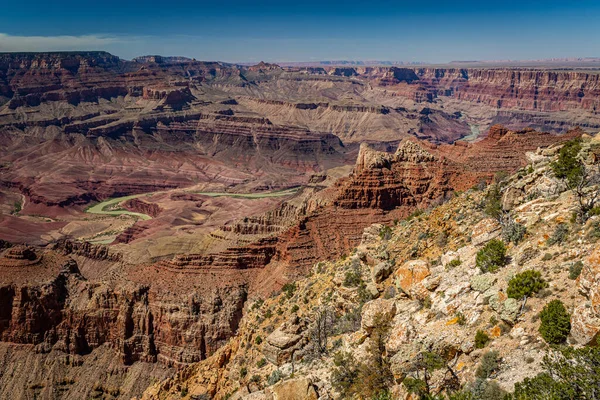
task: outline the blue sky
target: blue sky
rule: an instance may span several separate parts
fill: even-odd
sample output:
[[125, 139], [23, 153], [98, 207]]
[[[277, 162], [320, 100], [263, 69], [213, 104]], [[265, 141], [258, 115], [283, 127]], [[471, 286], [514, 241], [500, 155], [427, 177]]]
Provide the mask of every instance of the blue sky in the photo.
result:
[[600, 56], [600, 0], [562, 1], [551, 0], [461, 1], [429, 0], [424, 2], [388, 1], [245, 0], [205, 1], [104, 0], [100, 1], [72, 0], [29, 0], [5, 2], [0, 13], [0, 51], [89, 50], [106, 50], [124, 58], [147, 54], [182, 55], [204, 60], [219, 60], [232, 62], [255, 61], [371, 60], [445, 62], [455, 60], [527, 59]]

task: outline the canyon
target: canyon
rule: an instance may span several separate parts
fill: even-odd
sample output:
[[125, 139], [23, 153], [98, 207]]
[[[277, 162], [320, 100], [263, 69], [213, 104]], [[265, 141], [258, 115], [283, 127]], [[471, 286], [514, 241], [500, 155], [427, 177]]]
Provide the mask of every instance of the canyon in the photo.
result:
[[[597, 71], [512, 68], [449, 68], [353, 66], [281, 66], [265, 63], [250, 66], [153, 56], [126, 61], [101, 51], [70, 53], [1, 53], [0, 63], [0, 364], [7, 373], [0, 374], [0, 397], [31, 398], [129, 398], [141, 395], [145, 388], [215, 354], [236, 335], [251, 302], [278, 292], [285, 284], [307, 276], [316, 263], [349, 255], [361, 242], [364, 230], [373, 224], [392, 224], [419, 210], [430, 209], [482, 183], [490, 183], [499, 172], [513, 173], [529, 163], [525, 154], [600, 130], [600, 75]], [[103, 211], [127, 211], [114, 214], [86, 212], [99, 203]], [[102, 202], [115, 198], [125, 198], [105, 207]]]

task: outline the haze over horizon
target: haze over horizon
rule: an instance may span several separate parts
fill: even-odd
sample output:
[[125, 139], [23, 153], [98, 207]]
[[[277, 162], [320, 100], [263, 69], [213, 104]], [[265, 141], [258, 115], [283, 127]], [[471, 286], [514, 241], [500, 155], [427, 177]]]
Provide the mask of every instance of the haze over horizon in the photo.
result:
[[295, 5], [267, 0], [249, 3], [236, 0], [218, 4], [186, 0], [168, 4], [153, 2], [108, 0], [99, 5], [70, 0], [51, 3], [40, 0], [25, 3], [13, 2], [4, 6], [0, 21], [0, 51], [105, 50], [126, 59], [147, 54], [176, 55], [199, 59], [232, 62], [300, 62], [324, 60], [383, 60], [440, 63], [456, 60], [520, 60], [600, 56], [600, 33], [596, 28], [600, 7], [597, 1], [586, 0], [573, 4], [555, 0], [543, 1], [509, 1], [498, 4], [488, 4], [471, 0], [456, 2], [434, 0], [425, 7], [406, 1], [385, 1], [370, 5], [355, 0], [322, 2], [310, 0]]

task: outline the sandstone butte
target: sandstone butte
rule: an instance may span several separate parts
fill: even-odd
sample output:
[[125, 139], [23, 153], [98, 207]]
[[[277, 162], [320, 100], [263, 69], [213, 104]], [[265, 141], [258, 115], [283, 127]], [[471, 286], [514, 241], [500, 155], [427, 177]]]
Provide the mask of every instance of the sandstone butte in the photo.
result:
[[[531, 154], [549, 158], [541, 150], [598, 129], [598, 74], [544, 70], [365, 67], [286, 68], [264, 63], [248, 67], [175, 58], [148, 57], [129, 62], [99, 51], [83, 53], [0, 54], [0, 358], [3, 370], [15, 371], [0, 376], [0, 397], [78, 398], [129, 398], [140, 395], [155, 382], [174, 377], [146, 392], [220, 396], [247, 380], [232, 374], [236, 349], [250, 332], [251, 304], [278, 292], [285, 283], [304, 279], [318, 264], [346, 258], [358, 246], [371, 246], [364, 236], [373, 224], [393, 225], [416, 211], [445, 206], [448, 201], [502, 172], [513, 173], [531, 163]], [[378, 266], [372, 295], [393, 277], [407, 297], [421, 299], [449, 278], [429, 271], [428, 263], [394, 266], [367, 251], [361, 265]], [[300, 350], [306, 344], [305, 325], [297, 320], [281, 327], [279, 337], [269, 337], [265, 358], [285, 365], [292, 348]], [[131, 198], [110, 207], [151, 216], [143, 222], [130, 215], [110, 216], [85, 213], [89, 204], [127, 195]], [[591, 341], [596, 329], [587, 308], [574, 315], [580, 342]], [[306, 399], [324, 395], [318, 380], [304, 377], [288, 383]], [[594, 276], [582, 275], [582, 290], [594, 305]], [[272, 392], [247, 384], [246, 390], [280, 398], [288, 389], [274, 386]], [[389, 252], [406, 252], [423, 241], [405, 238]], [[215, 361], [228, 377], [196, 373]], [[505, 203], [515, 206], [524, 199], [514, 189]], [[193, 378], [202, 383], [186, 394], [180, 389]], [[398, 332], [397, 347], [410, 334]], [[455, 231], [457, 242], [468, 235]], [[350, 91], [359, 95], [348, 101]]]

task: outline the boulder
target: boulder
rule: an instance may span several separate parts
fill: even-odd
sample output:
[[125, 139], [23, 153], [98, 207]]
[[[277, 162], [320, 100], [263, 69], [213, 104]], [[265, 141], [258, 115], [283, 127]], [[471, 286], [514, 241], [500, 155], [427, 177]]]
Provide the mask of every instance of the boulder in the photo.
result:
[[492, 309], [497, 312], [499, 316], [502, 320], [512, 324], [516, 321], [520, 310], [521, 304], [518, 300], [511, 298], [507, 298], [506, 294], [502, 292], [498, 292], [489, 297], [489, 304]]
[[423, 298], [427, 296], [427, 290], [421, 282], [431, 274], [427, 262], [420, 260], [414, 260], [412, 261], [408, 261], [394, 272], [394, 280], [397, 288], [406, 294], [411, 298]]
[[384, 299], [380, 298], [366, 303], [363, 307], [362, 314], [361, 327], [369, 333], [375, 326], [376, 315], [381, 314], [386, 321], [390, 321], [395, 315], [396, 311], [396, 307], [394, 299]]
[[393, 270], [393, 264], [389, 261], [382, 261], [375, 265], [372, 270], [372, 277], [374, 282], [380, 283], [389, 277]]
[[273, 364], [278, 365], [282, 365], [290, 359], [294, 351], [298, 349], [302, 338], [303, 336], [284, 332], [280, 329], [276, 329], [267, 337], [262, 349], [262, 352], [266, 359]]
[[272, 394], [272, 400], [318, 400], [318, 395], [310, 379], [308, 378], [299, 378], [283, 381], [278, 383], [269, 389]]
[[489, 273], [485, 273], [487, 274], [477, 275], [472, 277], [470, 281], [471, 288], [476, 291], [483, 293], [487, 291], [496, 283], [497, 279], [495, 275]]
[[486, 218], [481, 221], [474, 226], [472, 233], [471, 239], [474, 246], [482, 245], [491, 240], [496, 238], [500, 235], [501, 231], [501, 227], [499, 223], [495, 220], [491, 218]]

